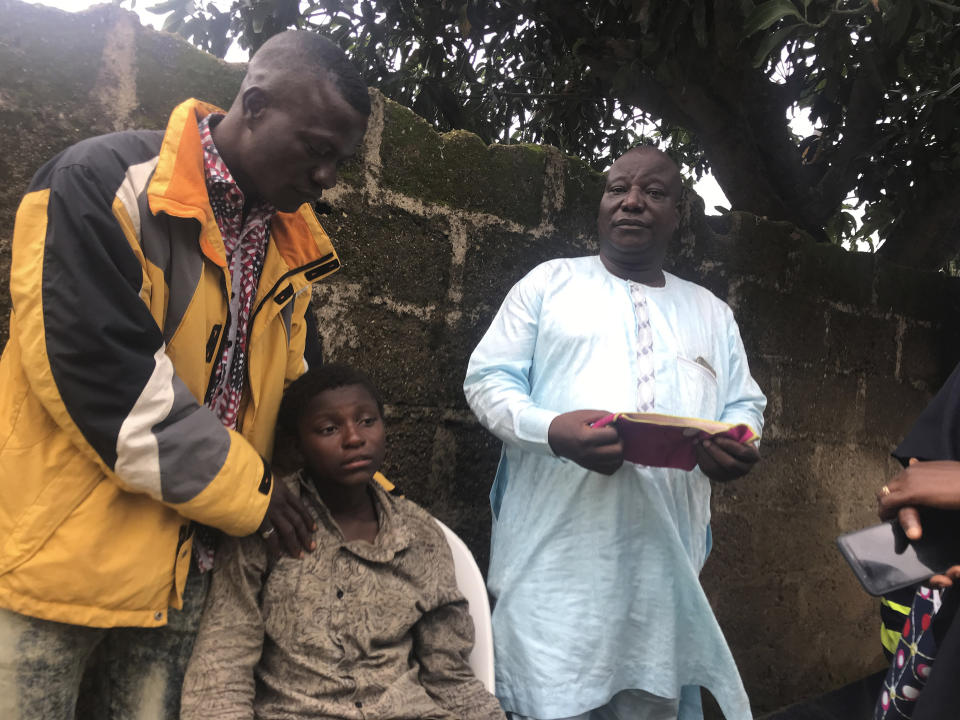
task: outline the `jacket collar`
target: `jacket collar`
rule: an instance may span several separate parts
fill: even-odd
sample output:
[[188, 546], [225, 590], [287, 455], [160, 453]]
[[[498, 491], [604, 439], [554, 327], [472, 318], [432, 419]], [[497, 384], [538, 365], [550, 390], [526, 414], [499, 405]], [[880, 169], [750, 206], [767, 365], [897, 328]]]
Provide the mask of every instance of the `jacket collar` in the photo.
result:
[[[174, 109], [168, 122], [155, 171], [147, 189], [149, 207], [155, 215], [162, 212], [172, 216], [197, 219], [201, 227], [199, 239], [201, 251], [213, 262], [222, 267], [227, 267], [223, 241], [209, 202], [205, 181], [202, 150], [198, 122], [208, 114], [225, 112], [214, 105], [191, 98], [183, 102]], [[309, 204], [304, 204], [295, 213], [276, 213], [271, 223], [271, 239], [288, 269], [293, 270], [330, 255], [337, 256], [332, 244]]]

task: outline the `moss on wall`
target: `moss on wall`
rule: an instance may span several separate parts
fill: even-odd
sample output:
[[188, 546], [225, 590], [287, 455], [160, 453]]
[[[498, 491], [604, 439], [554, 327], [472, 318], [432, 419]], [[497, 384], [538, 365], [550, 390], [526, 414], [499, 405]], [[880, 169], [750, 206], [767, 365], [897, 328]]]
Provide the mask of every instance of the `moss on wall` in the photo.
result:
[[544, 168], [546, 153], [543, 148], [528, 145], [488, 146], [477, 136], [461, 130], [440, 135], [411, 111], [387, 100], [380, 156], [382, 165], [381, 180], [385, 189], [454, 208], [485, 213], [526, 225], [539, 224], [544, 184]]
[[0, 155], [0, 224], [8, 238], [16, 206], [33, 173], [51, 156], [84, 137], [106, 131], [99, 109], [90, 106], [89, 95], [97, 81], [103, 45], [109, 25], [107, 13], [97, 11], [78, 16], [47, 8], [17, 3], [9, 7], [0, 24], [0, 137], [4, 150]]
[[137, 38], [136, 65], [138, 111], [132, 120], [135, 126], [163, 128], [172, 107], [188, 97], [195, 97], [225, 109], [229, 108], [238, 90], [245, 71], [245, 65], [226, 63], [195, 49], [176, 36], [154, 32], [148, 29], [140, 29]]

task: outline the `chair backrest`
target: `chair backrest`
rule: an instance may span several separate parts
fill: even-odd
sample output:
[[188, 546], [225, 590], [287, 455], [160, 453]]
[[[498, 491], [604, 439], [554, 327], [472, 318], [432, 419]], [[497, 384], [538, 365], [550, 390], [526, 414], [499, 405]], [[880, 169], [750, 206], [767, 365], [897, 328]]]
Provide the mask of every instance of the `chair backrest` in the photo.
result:
[[458, 588], [467, 600], [475, 631], [475, 643], [469, 659], [470, 668], [490, 693], [494, 693], [494, 660], [491, 615], [487, 591], [483, 577], [469, 548], [453, 531], [437, 519], [452, 552]]

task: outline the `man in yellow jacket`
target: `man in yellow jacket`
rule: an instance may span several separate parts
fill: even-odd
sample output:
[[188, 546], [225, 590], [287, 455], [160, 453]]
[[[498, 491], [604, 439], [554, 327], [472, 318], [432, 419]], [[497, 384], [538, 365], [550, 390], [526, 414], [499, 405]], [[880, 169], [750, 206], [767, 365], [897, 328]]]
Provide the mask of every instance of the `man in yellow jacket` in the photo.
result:
[[238, 95], [227, 113], [193, 99], [175, 108], [165, 131], [131, 131], [86, 140], [64, 151], [38, 171], [18, 210], [12, 248], [10, 337], [0, 360], [0, 718], [73, 718], [84, 668], [93, 656], [100, 674], [95, 698], [82, 701], [95, 718], [177, 718], [181, 683], [216, 546], [214, 528], [236, 536], [260, 532], [275, 553], [282, 547], [295, 556], [310, 550], [311, 516], [269, 471], [274, 425], [284, 386], [304, 371], [305, 314], [313, 282], [339, 269], [338, 257], [308, 204], [336, 183], [338, 165], [356, 151], [371, 112], [366, 86], [340, 49], [313, 33], [290, 31], [270, 39], [252, 59]]

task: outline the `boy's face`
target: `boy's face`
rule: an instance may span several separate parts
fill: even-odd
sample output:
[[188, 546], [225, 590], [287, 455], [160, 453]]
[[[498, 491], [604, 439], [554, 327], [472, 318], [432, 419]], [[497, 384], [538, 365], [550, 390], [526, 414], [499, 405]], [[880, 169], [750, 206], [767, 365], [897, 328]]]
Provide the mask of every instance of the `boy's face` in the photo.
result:
[[308, 469], [316, 480], [344, 485], [365, 484], [382, 465], [385, 452], [385, 434], [383, 422], [375, 400], [362, 385], [351, 385], [323, 391], [309, 401], [298, 423], [298, 444]]

